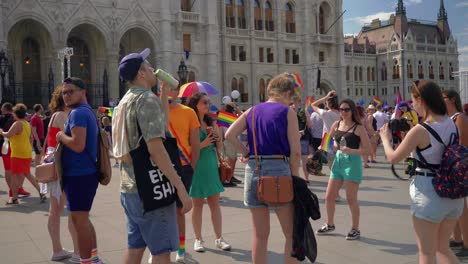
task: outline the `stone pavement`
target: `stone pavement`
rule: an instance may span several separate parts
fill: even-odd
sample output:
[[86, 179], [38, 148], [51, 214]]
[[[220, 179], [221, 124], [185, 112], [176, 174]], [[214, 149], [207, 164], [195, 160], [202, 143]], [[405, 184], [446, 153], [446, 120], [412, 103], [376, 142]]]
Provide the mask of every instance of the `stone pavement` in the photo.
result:
[[[417, 263], [417, 249], [411, 223], [409, 208], [408, 182], [396, 180], [391, 173], [389, 164], [384, 162], [381, 154], [377, 164], [372, 164], [370, 169], [364, 169], [365, 176], [359, 192], [359, 201], [361, 208], [361, 239], [357, 241], [348, 241], [344, 238], [350, 227], [350, 215], [345, 199], [337, 204], [335, 221], [337, 229], [334, 235], [317, 237], [318, 247], [318, 258], [316, 263], [339, 264], [402, 263]], [[10, 207], [4, 205], [8, 198], [5, 180], [0, 178], [0, 264], [42, 263], [56, 263], [49, 261], [51, 253], [51, 244], [47, 229], [48, 203], [40, 204], [36, 192], [30, 197], [21, 199], [21, 205]], [[230, 253], [214, 249], [214, 234], [211, 226], [209, 210], [206, 205], [203, 215], [203, 232], [207, 250], [204, 254], [193, 252], [194, 235], [190, 223], [190, 215], [187, 215], [187, 239], [186, 246], [190, 259], [188, 263], [250, 263], [250, 249], [252, 228], [249, 211], [243, 207], [243, 187], [228, 188], [222, 195], [223, 237], [234, 246]], [[123, 252], [126, 247], [126, 229], [124, 213], [120, 204], [118, 172], [115, 168], [114, 178], [109, 186], [100, 186], [91, 213], [91, 219], [97, 232], [99, 254], [107, 264], [115, 264], [122, 263]], [[271, 229], [269, 242], [268, 263], [282, 263], [283, 239], [280, 226], [273, 212], [271, 218]], [[321, 201], [322, 219], [311, 223], [315, 231], [325, 222], [326, 214], [323, 200], [327, 183], [328, 177], [313, 177], [310, 185]], [[73, 247], [67, 229], [67, 219], [65, 213], [61, 219], [62, 243], [67, 248]], [[243, 179], [243, 164], [237, 164], [236, 177]], [[32, 192], [33, 187], [27, 182], [24, 188]], [[142, 263], [146, 263], [148, 255], [147, 251]], [[345, 190], [340, 190], [341, 196], [345, 198]]]

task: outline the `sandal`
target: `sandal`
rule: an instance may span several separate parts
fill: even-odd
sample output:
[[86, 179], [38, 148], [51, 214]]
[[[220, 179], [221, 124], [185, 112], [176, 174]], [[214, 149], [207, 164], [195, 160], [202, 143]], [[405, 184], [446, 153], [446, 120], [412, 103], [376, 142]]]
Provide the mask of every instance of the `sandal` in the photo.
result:
[[371, 167], [367, 164], [363, 166], [365, 167], [363, 168], [369, 168]]
[[19, 203], [18, 199], [12, 199], [14, 198], [10, 199], [11, 200], [7, 201], [5, 205], [12, 205], [19, 204]]

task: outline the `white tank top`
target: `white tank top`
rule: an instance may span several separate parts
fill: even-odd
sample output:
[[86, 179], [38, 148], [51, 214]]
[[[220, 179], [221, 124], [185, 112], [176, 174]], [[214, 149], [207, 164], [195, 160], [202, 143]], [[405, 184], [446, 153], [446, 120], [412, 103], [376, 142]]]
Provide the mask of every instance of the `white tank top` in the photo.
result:
[[[457, 128], [454, 122], [446, 115], [440, 122], [425, 123], [435, 130], [446, 146], [447, 145], [451, 144], [454, 138], [457, 133]], [[420, 150], [421, 155], [425, 158], [427, 163], [434, 165], [440, 165], [442, 156], [445, 146], [441, 144], [437, 140], [430, 132], [426, 130], [429, 136], [430, 140], [430, 144], [425, 148]], [[414, 150], [411, 155], [414, 159], [420, 160], [418, 155]]]

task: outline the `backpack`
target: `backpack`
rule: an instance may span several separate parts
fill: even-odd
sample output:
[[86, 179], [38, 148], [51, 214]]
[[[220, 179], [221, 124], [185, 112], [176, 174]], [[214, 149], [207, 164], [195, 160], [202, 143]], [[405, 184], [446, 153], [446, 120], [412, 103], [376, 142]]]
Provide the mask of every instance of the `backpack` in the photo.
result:
[[422, 162], [434, 171], [436, 175], [432, 180], [433, 187], [439, 196], [444, 198], [459, 199], [468, 196], [468, 172], [467, 174], [468, 166], [468, 148], [459, 144], [459, 139], [458, 128], [456, 134], [451, 136], [449, 143], [450, 144], [446, 146], [435, 130], [425, 123], [420, 123], [428, 132], [432, 134], [439, 143], [444, 145], [445, 148], [443, 152], [440, 165], [434, 167], [429, 165], [418, 150], [417, 153]]
[[111, 179], [112, 175], [112, 168], [110, 160], [110, 145], [109, 138], [107, 132], [103, 129], [99, 128], [98, 139], [98, 143], [97, 164], [99, 180], [100, 184], [104, 185], [108, 185]]

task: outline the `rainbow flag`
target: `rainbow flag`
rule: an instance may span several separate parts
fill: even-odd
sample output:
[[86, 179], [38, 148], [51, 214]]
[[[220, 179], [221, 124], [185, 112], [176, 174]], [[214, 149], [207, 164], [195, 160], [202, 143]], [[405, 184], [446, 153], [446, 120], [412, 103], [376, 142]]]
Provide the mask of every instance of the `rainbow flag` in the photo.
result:
[[397, 96], [396, 103], [397, 105], [401, 102], [403, 101], [402, 97], [398, 88], [397, 92]]
[[325, 133], [322, 139], [321, 145], [321, 149], [329, 153], [329, 152], [333, 151], [333, 147], [334, 141], [332, 137], [327, 133]]
[[191, 155], [190, 155], [188, 150], [184, 148], [180, 141], [180, 139], [176, 136], [177, 134], [175, 131], [175, 130], [171, 123], [169, 123], [168, 129], [166, 132], [166, 137], [168, 137], [176, 139], [179, 153], [180, 159], [186, 162], [186, 164], [190, 164], [191, 162]]
[[294, 83], [296, 87], [301, 88], [303, 88], [303, 84], [300, 78], [298, 73], [291, 73], [290, 76], [293, 80]]
[[382, 102], [378, 97], [374, 96], [373, 100], [376, 104], [377, 105], [382, 105]]
[[308, 111], [310, 115], [313, 111], [314, 113], [312, 105], [314, 101], [314, 97], [306, 97], [306, 108], [305, 106], [306, 111]]
[[100, 107], [98, 108], [99, 112], [104, 113], [106, 113], [107, 110], [107, 115], [110, 117], [114, 116], [113, 115], [114, 108], [108, 107]]
[[173, 96], [169, 95], [168, 96], [168, 102], [169, 104], [173, 102]]
[[217, 124], [220, 126], [228, 127], [234, 123], [237, 119], [238, 118], [237, 115], [224, 111], [219, 111], [218, 116]]

